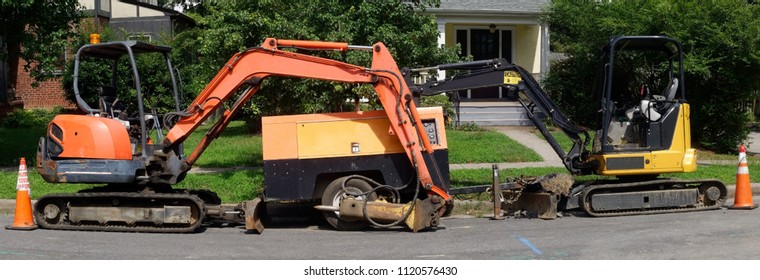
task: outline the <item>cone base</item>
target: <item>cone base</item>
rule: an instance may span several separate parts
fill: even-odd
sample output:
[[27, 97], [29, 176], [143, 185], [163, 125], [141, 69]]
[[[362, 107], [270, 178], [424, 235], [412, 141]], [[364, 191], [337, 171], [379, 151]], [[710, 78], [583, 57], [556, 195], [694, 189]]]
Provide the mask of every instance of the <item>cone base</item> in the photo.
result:
[[37, 225], [23, 226], [16, 226], [10, 225], [5, 227], [8, 230], [24, 230], [29, 231], [37, 229], [38, 227]]
[[740, 206], [735, 206], [737, 205], [727, 207], [728, 209], [735, 210], [750, 210], [758, 208], [758, 204], [752, 204], [754, 205]]

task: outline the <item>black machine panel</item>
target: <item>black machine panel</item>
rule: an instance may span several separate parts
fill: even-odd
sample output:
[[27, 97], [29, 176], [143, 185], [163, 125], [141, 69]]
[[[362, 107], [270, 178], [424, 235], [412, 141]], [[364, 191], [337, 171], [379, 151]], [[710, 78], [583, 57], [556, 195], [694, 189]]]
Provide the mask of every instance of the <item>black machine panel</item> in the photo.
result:
[[[264, 162], [265, 184], [265, 196], [267, 200], [307, 200], [319, 198], [322, 194], [315, 189], [317, 185], [330, 183], [328, 181], [344, 176], [355, 174], [366, 176], [385, 184], [397, 187], [402, 186], [414, 179], [415, 174], [405, 153], [397, 154], [330, 158], [310, 159], [271, 160]], [[431, 157], [427, 156], [422, 156], [429, 167], [434, 159], [441, 174], [441, 178], [433, 177], [433, 182], [447, 191], [450, 184], [449, 175], [448, 150], [436, 150]], [[414, 188], [408, 188], [401, 192], [414, 192]]]
[[606, 158], [606, 169], [609, 170], [636, 169], [643, 169], [645, 165], [644, 157], [624, 157], [620, 158]]

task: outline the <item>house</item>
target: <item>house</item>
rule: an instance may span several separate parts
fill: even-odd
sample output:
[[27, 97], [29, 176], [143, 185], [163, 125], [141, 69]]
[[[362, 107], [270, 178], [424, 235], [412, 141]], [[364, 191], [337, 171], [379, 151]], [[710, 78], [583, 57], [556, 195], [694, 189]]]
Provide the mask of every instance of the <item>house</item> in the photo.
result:
[[85, 9], [98, 18], [99, 23], [108, 25], [113, 30], [118, 30], [126, 32], [128, 38], [124, 39], [139, 40], [148, 42], [157, 40], [162, 36], [173, 37], [177, 31], [193, 26], [195, 22], [189, 17], [175, 10], [158, 6], [158, 0], [78, 0]]
[[[463, 56], [471, 56], [473, 60], [479, 60], [495, 58], [504, 58], [527, 69], [540, 82], [549, 69], [549, 26], [541, 22], [539, 16], [545, 6], [549, 4], [550, 0], [441, 0], [440, 7], [430, 8], [424, 12], [435, 15], [438, 25], [439, 35], [439, 44], [450, 46], [460, 44]], [[515, 98], [510, 98], [497, 87], [458, 92], [461, 101], [461, 121], [473, 122], [480, 125], [530, 125], [527, 117]]]
[[[194, 25], [194, 20], [179, 12], [158, 6], [158, 0], [78, 0], [85, 14], [92, 16], [92, 20], [98, 28], [108, 26], [114, 30], [124, 30], [129, 40], [154, 41], [164, 36], [171, 38], [177, 31]], [[48, 109], [59, 106], [69, 109], [76, 109], [76, 105], [66, 100], [60, 77], [37, 83], [38, 87], [32, 87], [33, 80], [21, 66], [13, 76], [5, 70], [4, 64], [0, 62], [0, 86], [6, 84], [5, 88], [9, 88], [5, 95], [0, 94], [0, 113], [16, 108], [30, 109], [39, 108]], [[66, 57], [71, 54], [67, 51], [62, 50], [62, 57]], [[19, 61], [19, 65], [23, 65], [26, 61]], [[56, 74], [61, 75], [60, 69]]]
[[[435, 15], [438, 25], [439, 35], [439, 43], [452, 46], [460, 43], [464, 56], [470, 56], [476, 60], [502, 57], [527, 69], [540, 81], [548, 70], [548, 37], [549, 27], [540, 21], [539, 15], [550, 0], [441, 0], [440, 6], [423, 11]], [[173, 36], [175, 31], [193, 24], [192, 19], [176, 11], [157, 6], [159, 0], [78, 0], [99, 26], [107, 25], [114, 29], [125, 30], [129, 39], [152, 41], [164, 36]], [[463, 91], [459, 93], [463, 106], [461, 120], [467, 120], [467, 116], [488, 120], [478, 123], [483, 125], [494, 124], [529, 124], [524, 113], [515, 99], [509, 97], [498, 88]], [[19, 72], [15, 85], [17, 101], [23, 101], [23, 108], [48, 108], [58, 105], [74, 106], [65, 100], [59, 81], [54, 80], [40, 83], [39, 87], [31, 88], [31, 81], [25, 73]], [[468, 115], [469, 108], [481, 113]], [[509, 116], [495, 116], [509, 111]], [[498, 121], [506, 118], [515, 119], [510, 121]]]

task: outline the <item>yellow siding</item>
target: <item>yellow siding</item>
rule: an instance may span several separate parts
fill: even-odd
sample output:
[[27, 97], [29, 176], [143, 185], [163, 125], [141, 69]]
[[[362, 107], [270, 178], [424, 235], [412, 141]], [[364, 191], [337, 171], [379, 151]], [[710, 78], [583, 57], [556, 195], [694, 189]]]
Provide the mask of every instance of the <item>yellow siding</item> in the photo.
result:
[[514, 54], [515, 52], [514, 62], [532, 73], [540, 73], [540, 45], [541, 41], [540, 31], [541, 29], [539, 25], [520, 25], [515, 28]]
[[111, 1], [112, 7], [112, 18], [118, 18], [137, 17], [137, 9], [139, 9], [139, 13], [140, 17], [164, 16], [163, 12], [141, 7], [138, 7], [134, 5], [125, 3], [118, 1]]
[[452, 46], [456, 45], [456, 39], [455, 41], [456, 31], [453, 24], [452, 23], [448, 23], [446, 24], [445, 25], [445, 32], [446, 36], [445, 39], [445, 44], [448, 46]]
[[[525, 68], [532, 73], [540, 73], [541, 57], [541, 25], [516, 25], [508, 26], [500, 25], [499, 28], [512, 28], [514, 36], [513, 40], [514, 62], [519, 65]], [[455, 39], [457, 26], [476, 27], [488, 28], [489, 25], [461, 23], [457, 22], [456, 25], [448, 22], [445, 26], [445, 33], [446, 35], [445, 42], [447, 46], [453, 46], [457, 43]]]

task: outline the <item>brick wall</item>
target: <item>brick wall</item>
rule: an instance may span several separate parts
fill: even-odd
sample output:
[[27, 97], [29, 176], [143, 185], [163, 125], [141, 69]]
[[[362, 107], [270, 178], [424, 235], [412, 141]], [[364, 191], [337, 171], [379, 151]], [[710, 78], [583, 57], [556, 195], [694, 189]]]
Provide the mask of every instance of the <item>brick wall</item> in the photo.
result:
[[16, 86], [16, 98], [22, 100], [24, 109], [31, 109], [35, 108], [52, 109], [53, 107], [60, 106], [69, 109], [74, 109], [76, 105], [68, 101], [65, 97], [65, 93], [62, 87], [62, 83], [60, 78], [56, 78], [41, 82], [39, 82], [37, 87], [32, 87], [33, 80], [30, 76], [28, 72], [24, 71], [22, 66], [26, 62], [20, 59], [17, 75]]
[[[55, 78], [42, 82], [38, 82], [38, 87], [32, 87], [33, 78], [30, 77], [29, 73], [23, 70], [23, 66], [26, 62], [19, 58], [15, 87], [16, 91], [16, 99], [23, 101], [23, 109], [30, 109], [38, 108], [47, 109], [51, 109], [57, 106], [62, 106], [64, 109], [77, 110], [77, 105], [68, 101], [65, 97], [65, 93], [62, 87], [62, 83], [61, 78]], [[94, 25], [94, 19], [90, 18], [84, 18], [81, 23], [83, 28], [79, 31], [88, 32], [98, 29]], [[98, 20], [101, 26], [108, 26], [110, 20], [104, 17], [98, 16]]]

